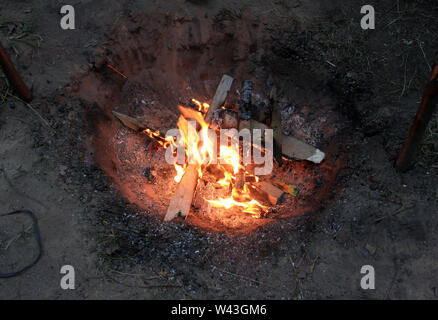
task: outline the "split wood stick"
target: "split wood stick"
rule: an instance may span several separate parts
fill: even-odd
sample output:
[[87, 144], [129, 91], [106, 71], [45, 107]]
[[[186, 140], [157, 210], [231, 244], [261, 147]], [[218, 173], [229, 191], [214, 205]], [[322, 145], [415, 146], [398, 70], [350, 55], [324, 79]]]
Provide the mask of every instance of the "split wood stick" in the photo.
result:
[[396, 169], [402, 172], [409, 170], [414, 165], [419, 146], [423, 138], [425, 132], [438, 103], [438, 60], [435, 65], [431, 76], [429, 80], [415, 118], [411, 126], [408, 138], [396, 162]]
[[273, 137], [274, 141], [273, 148], [274, 157], [281, 168], [283, 162], [282, 161], [282, 143], [283, 137], [282, 130], [281, 117], [281, 113], [277, 101], [277, 92], [275, 87], [273, 87], [270, 93], [270, 102], [272, 107], [271, 126], [273, 130]]
[[134, 118], [118, 112], [114, 111], [112, 111], [113, 115], [119, 119], [125, 126], [135, 131], [140, 132], [146, 129], [146, 128], [141, 122]]
[[[198, 177], [199, 164], [188, 164], [186, 168], [183, 176], [177, 187], [176, 191], [171, 200], [164, 220], [169, 221], [173, 219], [178, 215], [180, 215], [184, 217], [188, 215], [190, 209], [197, 183]], [[222, 106], [225, 102], [234, 79], [227, 75], [224, 74], [218, 86], [212, 102], [204, 118], [207, 123], [210, 123], [214, 112]]]
[[179, 215], [186, 216], [190, 210], [193, 198], [194, 193], [196, 188], [198, 177], [198, 166], [194, 165], [188, 165], [180, 182], [170, 202], [164, 221], [169, 221], [173, 219]]
[[225, 103], [227, 97], [234, 79], [230, 76], [224, 74], [217, 88], [216, 92], [208, 110], [204, 118], [206, 123], [210, 123], [212, 119], [213, 113]]
[[[316, 163], [321, 163], [325, 156], [324, 152], [310, 145], [291, 136], [283, 136], [282, 141], [282, 151], [283, 157], [310, 161]], [[264, 130], [269, 129], [267, 125], [254, 120], [250, 120], [250, 129], [262, 129], [262, 138], [264, 135]], [[238, 127], [241, 131], [242, 126]]]
[[281, 199], [284, 194], [284, 192], [280, 189], [268, 182], [263, 181], [256, 184], [257, 189], [266, 195], [269, 201], [272, 205], [277, 205], [277, 204]]

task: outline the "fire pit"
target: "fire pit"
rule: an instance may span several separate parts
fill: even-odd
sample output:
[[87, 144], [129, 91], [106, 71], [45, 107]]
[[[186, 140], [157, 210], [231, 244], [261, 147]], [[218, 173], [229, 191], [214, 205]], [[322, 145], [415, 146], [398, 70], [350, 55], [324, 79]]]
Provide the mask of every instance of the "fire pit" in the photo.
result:
[[[322, 201], [331, 196], [334, 179], [342, 163], [338, 150], [341, 127], [338, 114], [330, 100], [321, 98], [317, 104], [305, 103], [294, 96], [296, 84], [285, 83], [274, 67], [266, 63], [267, 57], [273, 48], [267, 37], [267, 25], [244, 17], [237, 19], [231, 17], [218, 21], [207, 17], [196, 18], [174, 15], [139, 16], [118, 27], [113, 38], [93, 61], [94, 69], [79, 79], [75, 92], [84, 102], [89, 123], [87, 146], [94, 154], [97, 162], [107, 174], [113, 178], [114, 185], [127, 200], [149, 213], [161, 216], [164, 224], [172, 220], [178, 223], [182, 216], [185, 222], [211, 230], [244, 233], [280, 219], [318, 210]], [[256, 174], [260, 164], [244, 163], [245, 144], [255, 150], [263, 157], [274, 159], [268, 174]], [[246, 130], [253, 139], [248, 141], [243, 140], [234, 147], [211, 135], [221, 129], [231, 132]], [[256, 140], [254, 134], [258, 129], [264, 139]]]

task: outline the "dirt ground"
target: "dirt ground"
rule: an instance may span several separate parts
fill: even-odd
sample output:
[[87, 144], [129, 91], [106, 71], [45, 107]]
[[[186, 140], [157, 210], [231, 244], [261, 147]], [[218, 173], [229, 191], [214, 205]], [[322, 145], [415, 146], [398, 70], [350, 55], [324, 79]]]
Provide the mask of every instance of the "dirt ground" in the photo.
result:
[[[9, 1], [0, 4], [0, 40], [10, 55], [23, 79], [32, 89], [34, 97], [30, 107], [12, 97], [4, 76], [0, 74], [0, 213], [24, 208], [34, 211], [38, 218], [43, 247], [43, 257], [33, 268], [18, 277], [0, 280], [0, 299], [436, 299], [438, 295], [437, 257], [438, 199], [438, 115], [434, 115], [415, 167], [406, 173], [395, 172], [394, 164], [415, 113], [438, 46], [438, 5], [433, 0], [371, 2], [376, 11], [376, 29], [364, 31], [360, 27], [362, 1], [214, 1], [83, 1], [73, 3], [76, 13], [76, 31], [59, 28], [61, 1]], [[75, 94], [83, 74], [94, 72], [96, 57], [114, 38], [121, 23], [132, 20], [138, 13], [155, 16], [176, 14], [190, 20], [201, 17], [219, 21], [238, 21], [248, 16], [267, 23], [267, 28], [272, 28], [271, 51], [266, 53], [264, 62], [276, 76], [277, 83], [288, 83], [297, 105], [319, 106], [323, 100], [332, 103], [343, 124], [340, 145], [344, 162], [328, 197], [322, 200], [317, 211], [279, 220], [245, 235], [209, 231], [181, 221], [164, 225], [160, 218], [126, 201], [113, 181], [97, 163], [86, 142], [91, 133], [86, 100]], [[12, 271], [29, 263], [37, 250], [27, 216], [0, 217], [0, 272]], [[376, 273], [376, 290], [363, 290], [360, 286], [362, 265], [373, 265]], [[76, 275], [76, 289], [64, 291], [60, 286], [62, 265], [73, 265]], [[284, 105], [283, 122], [288, 123], [287, 109]]]

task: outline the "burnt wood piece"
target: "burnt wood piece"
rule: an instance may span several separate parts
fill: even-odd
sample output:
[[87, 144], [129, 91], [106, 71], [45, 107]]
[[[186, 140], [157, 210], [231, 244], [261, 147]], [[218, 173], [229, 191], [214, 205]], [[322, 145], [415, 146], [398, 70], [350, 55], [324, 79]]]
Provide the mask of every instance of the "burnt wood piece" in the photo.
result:
[[[178, 213], [185, 217], [189, 213], [198, 179], [199, 164], [188, 164], [186, 168], [183, 176], [177, 187], [176, 191], [171, 200], [164, 220], [169, 221], [176, 217]], [[224, 74], [218, 86], [212, 102], [204, 118], [207, 123], [210, 123], [214, 112], [222, 106], [225, 102], [234, 79], [227, 75]]]
[[236, 173], [236, 178], [235, 187], [238, 192], [239, 192], [243, 191], [246, 180], [245, 170], [244, 168], [240, 168], [237, 174]]
[[282, 197], [285, 193], [280, 189], [268, 182], [263, 181], [256, 184], [257, 189], [263, 193], [267, 198], [272, 205], [276, 205], [280, 202]]
[[28, 88], [22, 80], [18, 74], [13, 64], [0, 42], [0, 64], [5, 74], [20, 98], [29, 103], [32, 99], [32, 95]]
[[184, 217], [187, 216], [190, 210], [193, 198], [197, 183], [198, 177], [198, 166], [194, 165], [188, 165], [182, 178], [170, 202], [164, 221], [169, 221], [180, 215]]
[[242, 120], [250, 120], [253, 116], [251, 99], [253, 86], [253, 82], [250, 80], [244, 80], [242, 83], [242, 87], [240, 96], [239, 109], [239, 118]]
[[[282, 141], [282, 153], [284, 158], [288, 159], [293, 158], [293, 159], [304, 160], [310, 161], [316, 163], [321, 163], [325, 157], [324, 152], [314, 147], [291, 136], [283, 136]], [[250, 126], [245, 128], [254, 129], [262, 129], [262, 137], [264, 137], [264, 130], [269, 129], [267, 125], [254, 120], [249, 121]], [[241, 121], [239, 129], [242, 130], [243, 126]], [[259, 146], [260, 148], [263, 146]]]
[[224, 74], [218, 86], [211, 104], [204, 118], [206, 123], [210, 123], [212, 119], [213, 113], [222, 106], [225, 102], [232, 85], [234, 79], [230, 76]]
[[[252, 97], [253, 83], [251, 80], [244, 80], [242, 83], [241, 94], [240, 92], [239, 111], [239, 122], [238, 124], [240, 128], [250, 128], [250, 122], [253, 115]], [[235, 188], [239, 192], [243, 190], [245, 183], [245, 167], [241, 168], [236, 176]]]
[[262, 101], [258, 105], [254, 105], [254, 102], [253, 105], [253, 113], [255, 113], [255, 115], [253, 114], [252, 118], [260, 122], [268, 124], [270, 127], [271, 119], [271, 109], [270, 102], [266, 103]]
[[277, 91], [275, 87], [273, 87], [270, 93], [270, 100], [272, 112], [271, 121], [271, 127], [273, 130], [273, 140], [274, 138], [273, 149], [274, 157], [280, 167], [281, 167], [283, 163], [282, 158], [282, 143], [283, 137], [282, 130], [281, 117], [281, 113], [277, 101]]
[[227, 109], [217, 109], [213, 114], [212, 121], [209, 127], [215, 130], [222, 129], [230, 129], [234, 128], [237, 129], [238, 127], [239, 121], [237, 112]]
[[430, 121], [438, 103], [438, 60], [434, 66], [432, 74], [428, 82], [421, 102], [414, 120], [411, 126], [409, 134], [407, 139], [396, 162], [396, 169], [401, 172], [404, 172], [412, 168], [415, 162], [418, 149], [428, 125]]

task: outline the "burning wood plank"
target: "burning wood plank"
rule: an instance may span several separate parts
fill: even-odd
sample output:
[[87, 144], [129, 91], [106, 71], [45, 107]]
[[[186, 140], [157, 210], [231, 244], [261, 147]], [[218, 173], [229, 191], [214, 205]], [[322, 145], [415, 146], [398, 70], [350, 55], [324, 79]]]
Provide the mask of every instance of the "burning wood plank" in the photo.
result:
[[185, 216], [189, 213], [197, 183], [198, 177], [198, 167], [194, 165], [188, 165], [180, 182], [170, 202], [164, 221], [169, 221], [173, 219], [179, 215]]
[[[164, 220], [169, 221], [175, 218], [179, 214], [184, 217], [188, 215], [190, 209], [197, 183], [200, 164], [188, 164], [184, 175], [178, 185], [176, 191], [171, 200]], [[234, 79], [227, 75], [224, 74], [218, 86], [212, 102], [204, 118], [207, 123], [210, 123], [214, 112], [222, 106], [225, 102]]]

